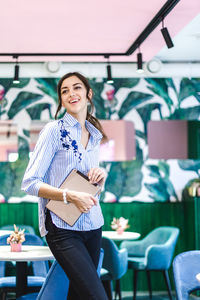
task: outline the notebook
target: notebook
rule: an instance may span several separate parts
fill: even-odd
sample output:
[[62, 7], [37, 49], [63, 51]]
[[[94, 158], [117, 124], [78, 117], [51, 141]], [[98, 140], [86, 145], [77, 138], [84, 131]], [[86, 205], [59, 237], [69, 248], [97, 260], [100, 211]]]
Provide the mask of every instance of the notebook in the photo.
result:
[[[60, 188], [65, 189], [67, 189], [79, 192], [85, 192], [91, 194], [95, 196], [100, 193], [101, 188], [99, 185], [90, 183], [88, 177], [83, 174], [77, 170], [73, 169], [70, 174], [69, 174], [61, 185]], [[68, 225], [73, 226], [74, 224], [78, 219], [82, 213], [76, 206], [74, 203], [70, 203], [66, 204], [62, 201], [52, 200], [50, 199], [46, 206], [47, 208], [67, 223]]]

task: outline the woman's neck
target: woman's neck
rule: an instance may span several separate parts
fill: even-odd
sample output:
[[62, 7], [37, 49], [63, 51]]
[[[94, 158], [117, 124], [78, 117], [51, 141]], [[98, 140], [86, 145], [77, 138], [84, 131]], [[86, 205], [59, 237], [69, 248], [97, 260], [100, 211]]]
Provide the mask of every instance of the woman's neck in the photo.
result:
[[76, 115], [71, 115], [80, 123], [81, 127], [83, 130], [87, 128], [85, 126], [86, 116], [80, 115], [82, 116]]

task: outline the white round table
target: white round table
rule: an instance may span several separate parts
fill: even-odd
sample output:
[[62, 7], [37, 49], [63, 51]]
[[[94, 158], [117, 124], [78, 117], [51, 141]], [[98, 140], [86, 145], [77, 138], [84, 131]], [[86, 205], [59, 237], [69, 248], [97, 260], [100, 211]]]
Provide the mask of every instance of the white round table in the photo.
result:
[[35, 246], [23, 245], [22, 243], [22, 251], [20, 252], [12, 252], [10, 251], [11, 247], [9, 245], [7, 246], [0, 246], [0, 261], [12, 261], [21, 262], [34, 261], [49, 260], [53, 259], [53, 255], [50, 250], [48, 246]]
[[54, 259], [54, 257], [50, 250], [48, 246], [35, 246], [23, 245], [22, 243], [22, 251], [20, 252], [11, 252], [11, 247], [9, 246], [0, 246], [0, 261], [15, 261], [16, 263], [16, 291], [17, 297], [26, 294], [27, 290], [27, 262], [30, 261], [35, 261], [50, 260]]
[[196, 276], [196, 278], [200, 283], [200, 274], [199, 272]]
[[102, 234], [102, 236], [113, 240], [116, 241], [131, 240], [135, 240], [139, 238], [140, 237], [140, 233], [134, 232], [125, 231], [121, 234], [119, 234], [115, 231], [103, 231]]

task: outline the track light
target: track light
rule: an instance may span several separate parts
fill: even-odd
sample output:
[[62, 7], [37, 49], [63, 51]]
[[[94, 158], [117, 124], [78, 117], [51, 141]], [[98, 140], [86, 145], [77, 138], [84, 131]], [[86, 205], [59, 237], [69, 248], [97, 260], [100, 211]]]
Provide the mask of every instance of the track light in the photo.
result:
[[107, 83], [110, 84], [114, 83], [113, 79], [112, 78], [111, 67], [108, 63], [107, 68]]
[[14, 74], [13, 83], [16, 84], [20, 83], [19, 76], [19, 68], [18, 61], [18, 57], [13, 57], [16, 58], [16, 64], [14, 70]]
[[144, 72], [143, 67], [142, 53], [141, 53], [139, 49], [139, 53], [137, 55], [137, 72], [139, 73], [143, 73]]
[[19, 78], [19, 65], [15, 65], [14, 75], [13, 82], [15, 84], [16, 84], [20, 83]]
[[170, 48], [174, 47], [174, 45], [171, 38], [169, 33], [167, 27], [164, 27], [164, 20], [162, 20], [162, 27], [161, 32], [168, 48]]

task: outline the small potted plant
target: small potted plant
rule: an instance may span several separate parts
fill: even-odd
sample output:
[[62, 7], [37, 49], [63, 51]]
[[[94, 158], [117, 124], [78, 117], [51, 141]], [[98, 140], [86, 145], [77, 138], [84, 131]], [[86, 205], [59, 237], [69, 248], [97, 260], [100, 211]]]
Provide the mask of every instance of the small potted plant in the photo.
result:
[[111, 228], [117, 231], [118, 234], [123, 234], [124, 230], [125, 230], [130, 227], [128, 224], [128, 222], [129, 220], [122, 217], [121, 217], [118, 219], [114, 217], [111, 223]]
[[11, 248], [11, 252], [20, 252], [21, 250], [21, 245], [25, 240], [25, 236], [24, 231], [25, 229], [22, 230], [20, 229], [14, 224], [14, 230], [11, 234], [7, 239], [7, 243], [10, 244]]

